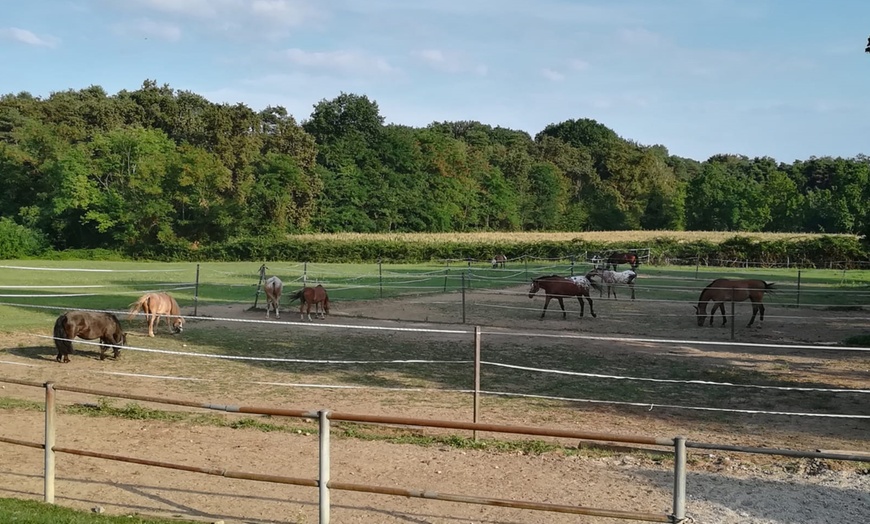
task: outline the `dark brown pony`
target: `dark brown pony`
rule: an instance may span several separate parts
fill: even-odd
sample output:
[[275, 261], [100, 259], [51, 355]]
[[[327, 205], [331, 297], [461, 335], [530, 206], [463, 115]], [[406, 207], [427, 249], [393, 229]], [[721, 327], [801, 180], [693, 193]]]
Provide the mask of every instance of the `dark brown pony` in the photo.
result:
[[105, 360], [106, 352], [110, 347], [116, 360], [120, 354], [121, 346], [126, 345], [126, 333], [122, 330], [120, 322], [115, 315], [107, 312], [71, 311], [59, 316], [54, 325], [53, 334], [55, 345], [58, 351], [56, 361], [66, 363], [70, 362], [69, 355], [73, 352], [72, 340], [77, 337], [86, 340], [100, 339], [100, 360]]
[[328, 295], [325, 289], [321, 284], [314, 287], [304, 287], [291, 295], [290, 300], [291, 303], [297, 299], [301, 300], [300, 307], [300, 318], [304, 321], [306, 313], [309, 321], [311, 320], [311, 307], [315, 306], [315, 315], [318, 316], [318, 308], [322, 306], [322, 310], [319, 311], [319, 316], [322, 320], [329, 311], [329, 300]]
[[166, 293], [146, 293], [130, 306], [128, 320], [142, 310], [148, 322], [148, 337], [154, 337], [154, 329], [159, 323], [161, 316], [166, 316], [166, 322], [170, 327], [173, 334], [182, 333], [184, 320], [180, 315], [180, 309], [175, 299]]
[[507, 257], [503, 254], [497, 254], [491, 261], [492, 268], [505, 268], [506, 260], [507, 262]]
[[639, 264], [638, 256], [634, 253], [628, 252], [611, 253], [606, 260], [605, 269], [612, 268], [613, 272], [617, 270], [617, 265], [628, 263], [632, 270], [636, 270]]
[[747, 326], [752, 326], [758, 313], [759, 320], [763, 322], [765, 309], [762, 302], [765, 292], [774, 290], [774, 283], [768, 283], [762, 280], [750, 279], [733, 280], [724, 278], [713, 280], [701, 293], [698, 304], [695, 308], [698, 326], [703, 326], [706, 315], [707, 302], [714, 301], [710, 314], [710, 325], [712, 325], [717, 308], [721, 311], [723, 327], [727, 322], [724, 303], [728, 301], [740, 302], [749, 299], [752, 303], [752, 316]]
[[540, 318], [543, 319], [550, 301], [553, 298], [557, 299], [562, 310], [563, 314], [563, 319], [567, 318], [563, 299], [576, 296], [580, 304], [580, 316], [584, 316], [584, 306], [583, 297], [585, 296], [589, 304], [591, 316], [596, 317], [593, 307], [593, 303], [590, 294], [590, 288], [596, 286], [590, 281], [584, 277], [580, 276], [569, 278], [556, 275], [549, 275], [536, 278], [532, 280], [529, 292], [529, 298], [533, 298], [538, 291], [542, 289], [545, 291], [546, 295], [542, 313]]

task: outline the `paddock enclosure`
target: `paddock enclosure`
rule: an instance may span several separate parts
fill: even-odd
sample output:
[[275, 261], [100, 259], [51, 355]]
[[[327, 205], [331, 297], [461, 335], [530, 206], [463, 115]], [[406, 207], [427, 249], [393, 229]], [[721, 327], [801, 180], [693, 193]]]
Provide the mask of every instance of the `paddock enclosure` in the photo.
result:
[[[673, 437], [730, 445], [803, 450], [868, 450], [870, 362], [866, 347], [839, 345], [849, 337], [868, 334], [868, 288], [866, 272], [788, 268], [639, 267], [635, 301], [593, 297], [597, 318], [579, 316], [579, 305], [566, 300], [567, 320], [558, 315], [539, 320], [543, 297], [527, 298], [529, 278], [546, 274], [585, 274], [592, 264], [532, 259], [508, 261], [505, 268], [492, 268], [490, 261], [458, 261], [425, 267], [378, 264], [355, 267], [269, 262], [269, 273], [281, 276], [286, 291], [320, 283], [329, 289], [332, 315], [323, 321], [300, 323], [297, 316], [264, 321], [265, 296], [257, 293], [259, 265], [183, 264], [129, 264], [125, 271], [100, 262], [77, 268], [63, 262], [8, 263], [0, 278], [4, 317], [15, 317], [23, 326], [8, 328], [0, 358], [0, 375], [130, 392], [250, 405], [272, 405], [461, 420], [500, 423]], [[48, 321], [68, 307], [121, 310], [139, 293], [160, 289], [176, 296], [186, 321], [183, 335], [148, 338], [142, 320], [124, 321], [129, 347], [120, 361], [97, 361], [98, 349], [76, 341], [77, 358], [67, 365], [54, 364]], [[553, 501], [603, 506], [578, 494], [596, 482], [580, 475], [581, 463], [521, 455], [521, 466], [497, 460], [503, 471], [485, 475], [473, 491], [484, 496], [508, 494], [519, 479], [549, 487], [530, 488], [529, 494], [558, 489]], [[764, 299], [767, 310], [762, 327], [745, 328], [752, 310], [748, 302], [734, 305], [735, 321], [724, 327], [697, 327], [693, 307], [703, 286], [720, 276], [775, 281], [778, 291]], [[799, 460], [718, 451], [690, 461], [688, 513], [697, 517], [705, 515], [691, 495], [702, 474], [726, 472], [722, 460], [757, 468], [805, 467]], [[654, 478], [652, 490], [622, 509], [662, 511], [668, 509], [667, 466], [639, 457], [634, 476]], [[410, 466], [411, 486], [458, 492], [436, 472]], [[378, 442], [385, 458], [371, 469], [396, 473], [399, 450]], [[523, 521], [536, 516], [560, 523], [559, 515], [525, 516], [503, 509], [483, 512], [488, 518]], [[236, 434], [267, 454], [274, 436], [236, 430]], [[312, 521], [310, 506], [301, 494], [286, 522]], [[480, 342], [479, 407], [472, 400], [476, 327]], [[114, 446], [135, 433], [135, 421], [122, 421], [109, 440]], [[545, 468], [577, 476], [582, 482], [552, 483]], [[218, 446], [219, 428], [189, 429]], [[176, 435], [167, 422], [149, 422], [147, 432]], [[605, 484], [631, 474], [620, 465], [615, 472], [599, 472]], [[217, 467], [227, 455], [202, 449], [198, 454]], [[450, 453], [436, 447], [425, 460], [439, 465]], [[75, 283], [42, 284], [47, 274], [62, 274]], [[353, 465], [351, 481], [365, 478], [367, 467]], [[198, 452], [182, 441], [170, 455]], [[364, 502], [348, 503], [347, 514], [363, 510]], [[28, 392], [10, 386], [4, 392], [31, 398]], [[480, 513], [449, 504], [443, 511]], [[849, 466], [835, 461], [826, 467], [849, 472]], [[425, 514], [434, 502], [411, 506]], [[487, 461], [485, 449], [466, 452]], [[378, 500], [369, 511], [394, 504]], [[289, 439], [311, 439], [304, 430]], [[625, 504], [616, 492], [610, 501]], [[342, 510], [336, 496], [336, 519]]]

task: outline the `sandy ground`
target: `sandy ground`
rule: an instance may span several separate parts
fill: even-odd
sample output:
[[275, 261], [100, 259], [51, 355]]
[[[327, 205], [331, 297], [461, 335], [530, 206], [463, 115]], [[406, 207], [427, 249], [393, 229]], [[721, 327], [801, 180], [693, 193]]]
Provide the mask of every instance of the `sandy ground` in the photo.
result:
[[[671, 513], [673, 476], [670, 461], [658, 462], [646, 454], [614, 453], [601, 456], [529, 455], [333, 438], [331, 480], [445, 493], [664, 514]], [[870, 522], [870, 472], [865, 464], [768, 457], [723, 452], [691, 453], [687, 485], [689, 515], [695, 523], [746, 523], [757, 524]], [[247, 481], [62, 454], [58, 458], [57, 504], [84, 509], [100, 506], [108, 512], [191, 516], [209, 521], [307, 523], [318, 522], [317, 488]], [[604, 335], [729, 341], [729, 329], [697, 327], [686, 314], [662, 315], [659, 303], [595, 300], [597, 318], [578, 317], [576, 300], [563, 321], [555, 302], [543, 321], [538, 320], [543, 299], [529, 299], [516, 289], [513, 293], [471, 293], [466, 296], [466, 323], [462, 325], [459, 296], [421, 297], [333, 305], [333, 313], [325, 322], [438, 327], [481, 325], [489, 332], [515, 330]], [[195, 466], [314, 479], [317, 475], [316, 425], [299, 421], [300, 433], [267, 432], [165, 422], [60, 416], [57, 445]], [[680, 418], [605, 407], [580, 411], [548, 408], [516, 410], [494, 399], [485, 403], [486, 422], [523, 424], [625, 434], [686, 435], [690, 440], [802, 449], [870, 450], [870, 425], [865, 421], [806, 421], [803, 432], [762, 422], [742, 422], [742, 435], [733, 435], [735, 423], [698, 425]], [[618, 522], [610, 519], [343, 491], [332, 491], [332, 523], [555, 523]], [[119, 371], [137, 372], [135, 357], [103, 362], [78, 355], [69, 366], [54, 363], [49, 348], [34, 356], [29, 349], [51, 343], [28, 335], [8, 335], [0, 346], [0, 376], [41, 382], [49, 380], [92, 388], [210, 401], [209, 391], [141, 377], [120, 378], [92, 372], [95, 366], [109, 364]], [[790, 370], [835, 387], [866, 388], [870, 381], [870, 362], [863, 356], [835, 357], [799, 350], [773, 355], [736, 346], [717, 347], [715, 351], [686, 342], [668, 348], [636, 343], [613, 348], [610, 341], [608, 350], [626, 352], [675, 351], [689, 359], [732, 357], [736, 365], [769, 367], [788, 359], [805, 363]], [[281, 407], [328, 407], [333, 410], [377, 414], [395, 413], [398, 405], [403, 416], [468, 420], [468, 409], [444, 393], [374, 393], [334, 390], [295, 390]], [[769, 309], [763, 328], [745, 329], [748, 306], [742, 305], [737, 340], [786, 344], [825, 344], [867, 330], [866, 312], [854, 311], [839, 313]], [[0, 443], [0, 497], [42, 498], [42, 451]], [[0, 409], [0, 437], [40, 441], [43, 421], [41, 413]], [[247, 311], [243, 305], [201, 308], [198, 315], [209, 318], [262, 318], [263, 311]], [[232, 401], [245, 405], [263, 405], [258, 389], [235, 390]], [[39, 400], [39, 389], [5, 384], [2, 395]], [[68, 401], [94, 401], [91, 397], [62, 392]], [[285, 312], [281, 321], [298, 322], [298, 315]], [[590, 350], [606, 342], [584, 341]], [[396, 336], [423, 337], [427, 334], [407, 333]]]

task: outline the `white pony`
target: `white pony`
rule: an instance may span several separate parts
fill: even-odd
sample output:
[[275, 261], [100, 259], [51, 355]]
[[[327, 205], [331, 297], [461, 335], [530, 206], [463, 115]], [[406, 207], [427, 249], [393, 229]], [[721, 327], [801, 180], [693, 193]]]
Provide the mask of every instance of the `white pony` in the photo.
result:
[[[614, 299], [617, 299], [615, 286], [618, 284], [624, 284], [628, 285], [631, 291], [631, 299], [634, 300], [635, 296], [634, 282], [638, 274], [632, 269], [619, 272], [606, 269], [595, 268], [586, 274], [585, 278], [591, 281], [597, 276], [607, 288], [609, 298], [612, 291]], [[599, 288], [600, 293], [600, 297], [603, 296], [603, 289]]]
[[266, 318], [270, 318], [270, 311], [274, 309], [275, 313], [276, 319], [280, 318], [279, 304], [281, 295], [283, 290], [283, 282], [276, 276], [272, 276], [266, 280], [264, 289], [267, 297]]

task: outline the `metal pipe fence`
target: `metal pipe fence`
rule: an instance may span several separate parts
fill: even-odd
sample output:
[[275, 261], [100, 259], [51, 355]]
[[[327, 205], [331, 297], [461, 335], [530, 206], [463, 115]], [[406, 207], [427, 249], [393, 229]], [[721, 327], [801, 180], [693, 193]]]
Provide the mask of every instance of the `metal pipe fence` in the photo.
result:
[[[665, 438], [601, 433], [528, 426], [522, 426], [346, 413], [326, 410], [296, 410], [275, 408], [225, 405], [111, 392], [51, 383], [41, 383], [0, 377], [0, 382], [45, 388], [45, 423], [43, 443], [24, 441], [0, 436], [1, 443], [44, 449], [44, 501], [54, 504], [55, 492], [55, 455], [61, 453], [239, 479], [286, 484], [319, 488], [319, 523], [326, 524], [330, 522], [330, 490], [370, 493], [548, 512], [553, 512], [650, 522], [680, 523], [685, 519], [686, 455], [685, 437]], [[606, 441], [653, 445], [673, 448], [675, 456], [673, 510], [671, 514], [644, 512], [475, 496], [403, 487], [383, 486], [330, 481], [331, 433], [332, 421], [338, 421], [480, 431], [541, 436], [579, 440]], [[56, 445], [56, 430], [57, 394], [60, 390], [103, 397], [120, 398], [156, 403], [230, 412], [314, 419], [318, 420], [319, 456], [318, 478], [313, 479], [228, 470], [221, 468], [192, 466], [60, 446]]]

